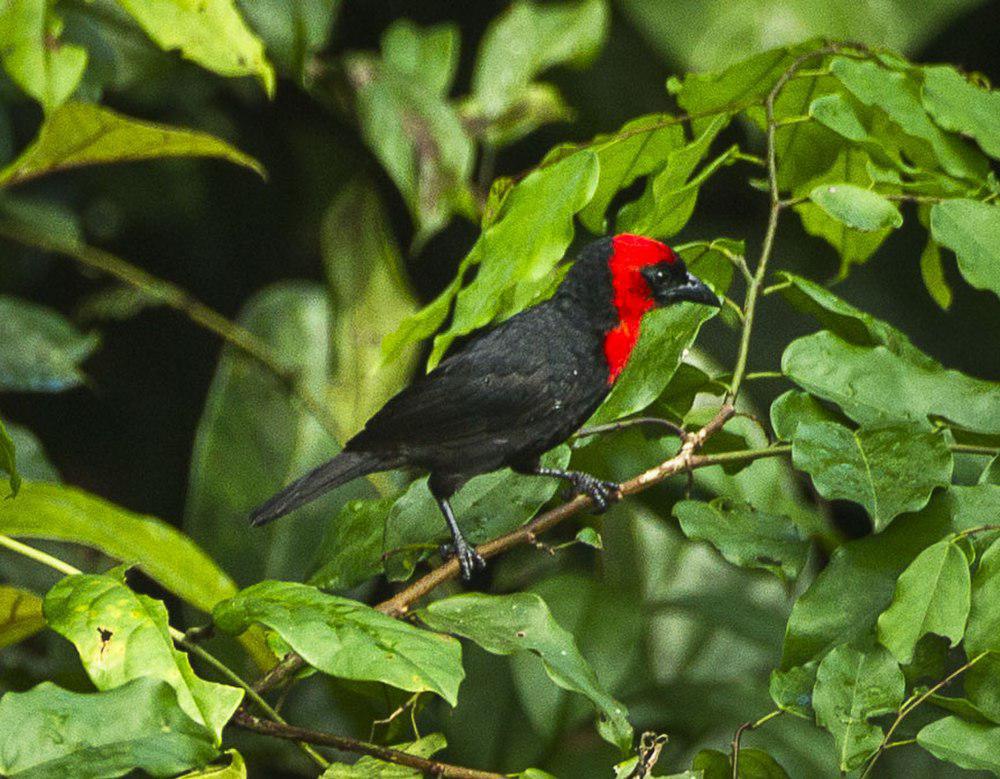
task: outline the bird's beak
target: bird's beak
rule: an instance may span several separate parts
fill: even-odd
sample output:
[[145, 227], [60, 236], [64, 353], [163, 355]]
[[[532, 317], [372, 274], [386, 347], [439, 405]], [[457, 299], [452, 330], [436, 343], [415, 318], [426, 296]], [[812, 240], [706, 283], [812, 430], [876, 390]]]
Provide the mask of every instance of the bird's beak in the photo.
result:
[[706, 284], [688, 272], [685, 280], [681, 283], [664, 290], [661, 302], [663, 304], [685, 301], [720, 307], [721, 303], [719, 299]]

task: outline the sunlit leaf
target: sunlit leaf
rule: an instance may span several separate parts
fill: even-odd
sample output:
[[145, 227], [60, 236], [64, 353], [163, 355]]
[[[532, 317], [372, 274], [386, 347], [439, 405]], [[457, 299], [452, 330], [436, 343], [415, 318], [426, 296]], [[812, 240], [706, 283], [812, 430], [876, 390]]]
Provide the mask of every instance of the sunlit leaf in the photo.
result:
[[8, 692], [0, 700], [0, 774], [10, 777], [84, 777], [119, 776], [138, 768], [155, 776], [171, 776], [190, 768], [206, 765], [216, 754], [211, 734], [187, 716], [177, 704], [175, 692], [167, 683], [156, 679], [140, 678], [112, 691], [87, 694], [66, 691], [49, 682], [43, 682], [25, 693]]
[[964, 199], [955, 199], [933, 204], [930, 219], [932, 235], [938, 243], [954, 251], [957, 257], [959, 270], [968, 283], [978, 289], [988, 290], [1000, 297], [1000, 206]]
[[162, 602], [134, 592], [125, 584], [122, 572], [106, 575], [75, 575], [64, 578], [49, 591], [44, 602], [45, 617], [50, 627], [75, 645], [88, 675], [99, 691], [112, 690], [140, 677], [153, 677], [167, 682], [176, 692], [179, 705], [189, 717], [208, 728], [214, 737], [216, 745], [221, 744], [222, 730], [243, 699], [243, 689], [200, 679], [194, 672], [187, 655], [176, 649], [170, 636], [168, 612]]
[[287, 582], [265, 581], [252, 586], [214, 608], [213, 619], [218, 628], [234, 634], [241, 633], [253, 623], [259, 623], [275, 631], [312, 667], [338, 678], [381, 682], [411, 692], [432, 691], [455, 706], [459, 685], [464, 677], [460, 646], [455, 640], [386, 616], [359, 602], [325, 594], [312, 586]]
[[241, 754], [236, 749], [228, 749], [222, 757], [228, 757], [229, 762], [223, 765], [216, 763], [209, 765], [204, 768], [185, 774], [177, 779], [246, 779], [247, 775], [246, 765]]
[[873, 191], [847, 183], [820, 184], [810, 192], [809, 198], [824, 210], [827, 214], [851, 228], [872, 232], [888, 227], [899, 228], [903, 223], [903, 219], [897, 208], [886, 198]]
[[0, 649], [18, 642], [36, 633], [46, 626], [42, 610], [42, 600], [33, 593], [12, 586], [0, 585]]
[[939, 245], [933, 238], [929, 238], [920, 257], [920, 265], [921, 277], [928, 292], [938, 306], [945, 310], [950, 308], [953, 297], [952, 290], [946, 279]]
[[924, 81], [921, 96], [924, 106], [938, 124], [945, 129], [975, 138], [983, 150], [995, 159], [1000, 159], [1000, 131], [996, 119], [1000, 112], [1000, 92], [975, 86], [954, 68], [946, 66], [936, 66], [923, 68]]
[[600, 685], [594, 672], [580, 654], [573, 636], [555, 622], [545, 602], [538, 595], [527, 593], [498, 596], [469, 593], [436, 601], [418, 613], [420, 618], [435, 629], [456, 634], [471, 640], [490, 653], [505, 655], [526, 651], [540, 656], [550, 678], [562, 688], [581, 693], [589, 698], [601, 714], [597, 728], [606, 740], [624, 750], [631, 747], [632, 733], [624, 707], [612, 698]]
[[10, 491], [9, 497], [15, 497], [21, 485], [21, 476], [18, 470], [16, 448], [15, 443], [5, 426], [2, 419], [0, 419], [0, 469], [7, 474]]

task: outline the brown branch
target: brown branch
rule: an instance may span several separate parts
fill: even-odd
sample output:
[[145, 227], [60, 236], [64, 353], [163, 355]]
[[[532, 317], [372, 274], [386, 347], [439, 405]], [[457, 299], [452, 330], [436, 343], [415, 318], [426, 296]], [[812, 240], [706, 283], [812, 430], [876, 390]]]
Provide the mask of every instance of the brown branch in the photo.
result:
[[410, 754], [402, 751], [347, 737], [269, 721], [258, 718], [244, 711], [239, 711], [233, 716], [232, 723], [247, 730], [273, 737], [321, 746], [331, 747], [339, 750], [367, 755], [386, 762], [415, 769], [430, 777], [442, 777], [448, 779], [504, 779], [504, 775], [451, 764]]

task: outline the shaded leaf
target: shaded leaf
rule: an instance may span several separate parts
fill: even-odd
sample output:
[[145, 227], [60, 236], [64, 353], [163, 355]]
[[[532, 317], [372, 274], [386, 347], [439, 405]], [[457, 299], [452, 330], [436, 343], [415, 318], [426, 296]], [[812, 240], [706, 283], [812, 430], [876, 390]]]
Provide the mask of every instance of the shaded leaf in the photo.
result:
[[892, 712], [902, 703], [905, 690], [905, 682], [902, 672], [890, 654], [880, 647], [864, 653], [847, 646], [840, 646], [828, 654], [819, 665], [813, 699], [817, 723], [831, 732], [837, 742], [839, 766], [842, 771], [849, 771], [860, 766], [878, 747], [882, 739], [882, 729], [869, 723], [870, 718]]
[[312, 57], [326, 45], [341, 4], [341, 0], [298, 0], [290, 4], [282, 0], [240, 0], [239, 8], [250, 24], [262, 38], [270, 55], [280, 70], [289, 75], [297, 82], [304, 83], [307, 79], [307, 67]]
[[815, 99], [809, 106], [809, 114], [824, 126], [843, 137], [856, 142], [861, 142], [869, 139], [869, 133], [858, 117], [848, 98], [840, 92], [823, 95]]
[[995, 775], [1000, 775], [1000, 725], [990, 725], [966, 721], [954, 716], [948, 716], [923, 727], [916, 735], [918, 744], [939, 759], [947, 761], [966, 769], [992, 772]]
[[814, 660], [799, 666], [795, 666], [786, 670], [776, 669], [771, 672], [769, 687], [770, 696], [780, 710], [808, 720], [813, 720], [815, 716], [812, 704], [813, 689], [815, 685], [818, 663]]
[[917, 641], [926, 633], [932, 633], [948, 638], [952, 647], [956, 646], [964, 634], [970, 601], [970, 583], [969, 564], [961, 550], [950, 539], [941, 541], [927, 548], [904, 570], [897, 583], [892, 604], [878, 619], [878, 639], [903, 665], [912, 662]]
[[382, 614], [359, 602], [326, 594], [308, 585], [286, 582], [264, 581], [243, 590], [234, 597], [219, 604], [213, 611], [213, 620], [219, 628], [233, 634], [241, 633], [253, 623], [259, 623], [273, 630], [312, 667], [338, 678], [380, 682], [411, 692], [432, 691], [454, 706], [463, 676], [460, 645], [451, 638], [420, 629]]
[[[418, 779], [424, 775], [421, 771], [415, 769], [389, 763], [365, 755], [353, 765], [332, 764], [321, 774], [321, 779]], [[393, 749], [421, 757], [428, 758], [447, 747], [447, 743], [443, 735], [434, 733], [411, 742], [393, 745]]]
[[972, 580], [971, 605], [965, 641], [965, 649], [970, 656], [985, 651], [1000, 652], [1000, 539], [993, 542], [981, 558]]
[[809, 550], [809, 542], [802, 538], [795, 524], [786, 517], [758, 511], [748, 504], [735, 504], [721, 498], [708, 503], [691, 500], [680, 501], [674, 505], [673, 513], [678, 519], [685, 535], [690, 539], [708, 541], [731, 563], [739, 566], [767, 570], [782, 579], [796, 580], [804, 564]]
[[824, 406], [815, 398], [807, 393], [797, 390], [788, 390], [773, 401], [770, 410], [770, 421], [775, 434], [780, 441], [791, 441], [794, 437], [799, 425], [823, 421], [838, 422], [838, 416]]
[[16, 643], [36, 633], [46, 626], [42, 610], [42, 600], [33, 593], [14, 587], [0, 584], [0, 649]]
[[398, 498], [391, 496], [386, 498], [348, 501], [329, 523], [317, 556], [318, 566], [308, 579], [308, 583], [324, 589], [345, 589], [353, 587], [382, 572], [384, 567], [382, 558], [387, 517]]
[[7, 430], [1, 418], [0, 420], [0, 469], [7, 474], [10, 491], [9, 497], [15, 497], [21, 485], [21, 476], [18, 470], [15, 442]]
[[17, 456], [17, 468], [22, 477], [33, 481], [60, 482], [60, 476], [49, 460], [38, 438], [25, 428], [10, 422], [7, 426], [7, 432], [13, 441]]
[[929, 294], [937, 305], [944, 310], [949, 310], [953, 298], [953, 294], [945, 276], [939, 244], [933, 238], [929, 238], [920, 257], [920, 267], [921, 277]]
[[501, 596], [468, 593], [436, 601], [418, 612], [420, 618], [434, 629], [453, 633], [471, 640], [490, 653], [504, 655], [528, 651], [540, 657], [550, 678], [560, 687], [583, 694], [591, 700], [600, 713], [597, 728], [604, 738], [624, 751], [632, 746], [632, 732], [624, 707], [612, 698], [600, 685], [592, 669], [580, 654], [573, 636], [555, 622], [545, 602], [537, 594], [523, 593]]
[[820, 184], [810, 191], [809, 198], [833, 218], [852, 228], [870, 232], [890, 227], [899, 228], [903, 223], [903, 218], [898, 209], [888, 200], [874, 191], [846, 183]]
[[968, 283], [978, 289], [989, 290], [1000, 297], [1000, 207], [973, 200], [953, 199], [934, 204], [931, 209], [930, 224], [934, 240], [956, 253], [959, 270]]
[[140, 677], [163, 679], [176, 691], [179, 707], [196, 722], [206, 726], [213, 735], [216, 745], [221, 744], [222, 730], [243, 699], [243, 689], [200, 679], [194, 672], [187, 655], [175, 648], [169, 632], [169, 616], [163, 602], [133, 592], [124, 582], [122, 570], [116, 575], [71, 575], [58, 582], [47, 594], [44, 603], [45, 618], [51, 628], [75, 645], [86, 672], [99, 691], [112, 690]]
[[11, 777], [34, 776], [114, 777], [139, 768], [155, 776], [168, 776], [209, 762], [216, 754], [210, 732], [192, 720], [178, 707], [175, 692], [167, 683], [141, 677], [112, 691], [87, 694], [66, 691], [49, 682], [44, 682], [24, 693], [8, 692], [0, 700], [0, 774]]
[[273, 95], [275, 84], [273, 68], [266, 58], [263, 44], [245, 23], [232, 0], [203, 0], [195, 4], [181, 0], [117, 0], [124, 10], [130, 14], [156, 44], [166, 50], [179, 50], [182, 56], [209, 70], [224, 76], [256, 76], [269, 96]]
[[50, 115], [43, 124], [35, 141], [7, 166], [0, 171], [0, 187], [8, 187], [44, 175], [83, 166], [169, 157], [216, 157], [248, 168], [263, 176], [265, 171], [259, 162], [218, 138], [202, 132], [133, 119], [101, 106], [82, 103], [68, 103]]
[[946, 65], [923, 68], [923, 87], [921, 92], [922, 104], [938, 125], [948, 130], [975, 138], [983, 150], [995, 159], [1000, 159], [1000, 129], [996, 120], [1000, 112], [1000, 91], [978, 88], [955, 69]]
[[78, 386], [85, 379], [79, 367], [97, 348], [100, 339], [94, 334], [81, 334], [73, 325], [54, 310], [15, 298], [0, 295], [0, 390], [55, 392]]
[[934, 488], [950, 484], [953, 463], [950, 451], [940, 432], [931, 432], [916, 423], [904, 423], [875, 427], [863, 427], [856, 431], [834, 422], [814, 422], [799, 425], [794, 435], [792, 457], [795, 467], [809, 473], [818, 492], [826, 498], [851, 500], [864, 506], [873, 522], [875, 532], [881, 531], [899, 514], [918, 510], [925, 506]]

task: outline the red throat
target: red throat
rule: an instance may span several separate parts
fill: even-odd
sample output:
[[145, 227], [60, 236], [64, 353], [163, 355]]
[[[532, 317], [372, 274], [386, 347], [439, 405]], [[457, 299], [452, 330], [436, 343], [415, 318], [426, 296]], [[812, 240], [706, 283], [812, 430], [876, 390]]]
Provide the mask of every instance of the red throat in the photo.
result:
[[646, 281], [640, 273], [641, 268], [664, 261], [672, 262], [676, 256], [672, 250], [662, 243], [645, 237], [629, 234], [622, 234], [615, 237], [612, 242], [613, 250], [609, 262], [613, 292], [613, 303], [618, 315], [618, 324], [606, 334], [604, 342], [604, 354], [609, 367], [608, 383], [613, 384], [625, 367], [639, 338], [641, 319], [655, 304]]

